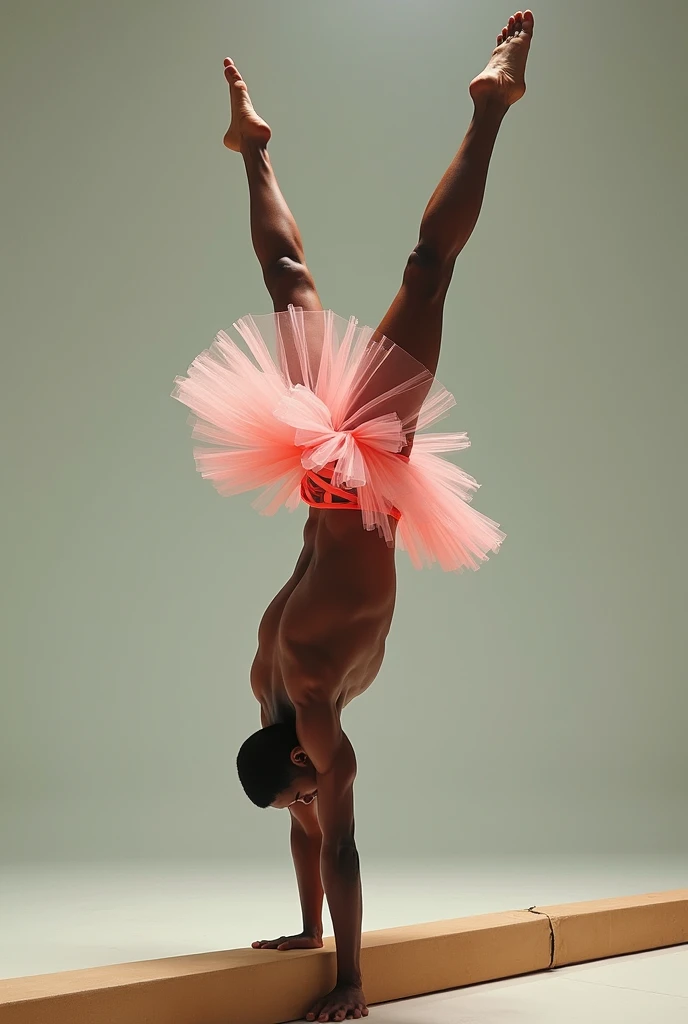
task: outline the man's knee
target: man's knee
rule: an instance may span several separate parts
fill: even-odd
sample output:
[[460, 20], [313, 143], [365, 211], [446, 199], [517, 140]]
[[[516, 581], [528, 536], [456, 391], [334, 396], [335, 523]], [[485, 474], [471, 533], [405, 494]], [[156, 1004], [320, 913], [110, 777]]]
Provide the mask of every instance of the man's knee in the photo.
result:
[[404, 284], [407, 289], [425, 300], [442, 298], [450, 284], [455, 261], [440, 254], [437, 249], [430, 244], [422, 241], [414, 248], [408, 259], [404, 273]]
[[282, 294], [286, 292], [302, 290], [315, 287], [311, 273], [305, 263], [290, 257], [282, 257], [265, 266], [263, 271], [265, 283], [271, 293], [276, 292]]

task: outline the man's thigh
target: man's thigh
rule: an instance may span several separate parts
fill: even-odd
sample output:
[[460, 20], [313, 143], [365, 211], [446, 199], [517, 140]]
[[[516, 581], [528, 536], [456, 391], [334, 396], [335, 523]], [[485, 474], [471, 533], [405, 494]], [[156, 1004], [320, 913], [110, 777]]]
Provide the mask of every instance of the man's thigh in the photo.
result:
[[[422, 258], [417, 260], [412, 257], [407, 265], [401, 287], [388, 310], [373, 335], [374, 339], [381, 340], [383, 336], [408, 353], [434, 375], [439, 361], [442, 331], [444, 303], [451, 278], [451, 268], [445, 270], [438, 267], [431, 261]], [[427, 384], [399, 398], [398, 414], [408, 425], [407, 444], [401, 454], [410, 455], [415, 433], [416, 417], [432, 386], [431, 379]]]
[[422, 288], [422, 282], [404, 280], [396, 296], [374, 334], [373, 338], [380, 339], [383, 335], [414, 357], [434, 375], [439, 361], [442, 331], [444, 302], [446, 288], [438, 291]]

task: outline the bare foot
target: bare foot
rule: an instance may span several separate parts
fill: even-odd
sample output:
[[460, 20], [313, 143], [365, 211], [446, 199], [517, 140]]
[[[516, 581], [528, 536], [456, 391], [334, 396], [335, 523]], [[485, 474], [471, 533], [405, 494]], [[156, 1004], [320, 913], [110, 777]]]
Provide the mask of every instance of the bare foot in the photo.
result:
[[518, 12], [510, 18], [508, 24], [497, 37], [497, 46], [484, 71], [470, 83], [470, 93], [475, 103], [496, 99], [508, 106], [514, 103], [524, 95], [526, 89], [525, 78], [525, 69], [534, 27], [534, 16], [530, 10]]
[[250, 99], [246, 85], [233, 62], [229, 57], [224, 59], [224, 73], [230, 89], [231, 115], [231, 122], [228, 130], [224, 137], [224, 145], [228, 148], [237, 152], [241, 151], [242, 142], [252, 140], [263, 145], [267, 144], [271, 136], [271, 130], [267, 123], [257, 115]]

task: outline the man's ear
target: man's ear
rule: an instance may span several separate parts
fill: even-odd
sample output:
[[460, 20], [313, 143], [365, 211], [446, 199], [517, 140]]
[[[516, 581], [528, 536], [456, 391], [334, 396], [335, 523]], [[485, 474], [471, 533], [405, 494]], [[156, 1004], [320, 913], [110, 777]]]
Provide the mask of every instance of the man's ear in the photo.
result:
[[290, 760], [299, 767], [305, 767], [309, 764], [309, 760], [308, 756], [301, 746], [297, 746], [291, 751]]

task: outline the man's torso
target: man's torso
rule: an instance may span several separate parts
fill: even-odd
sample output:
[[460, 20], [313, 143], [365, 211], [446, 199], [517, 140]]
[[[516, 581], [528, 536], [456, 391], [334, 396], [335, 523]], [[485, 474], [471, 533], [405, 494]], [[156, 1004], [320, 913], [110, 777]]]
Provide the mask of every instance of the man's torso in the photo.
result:
[[364, 531], [359, 512], [352, 510], [324, 510], [312, 508], [304, 530], [304, 545], [293, 575], [267, 608], [259, 627], [257, 652], [251, 671], [251, 687], [261, 706], [263, 725], [278, 722], [288, 715], [293, 706], [287, 691], [286, 680], [290, 680], [290, 687], [313, 679], [326, 688], [340, 711], [371, 684], [380, 669], [395, 604], [396, 578], [394, 552], [375, 531]]

